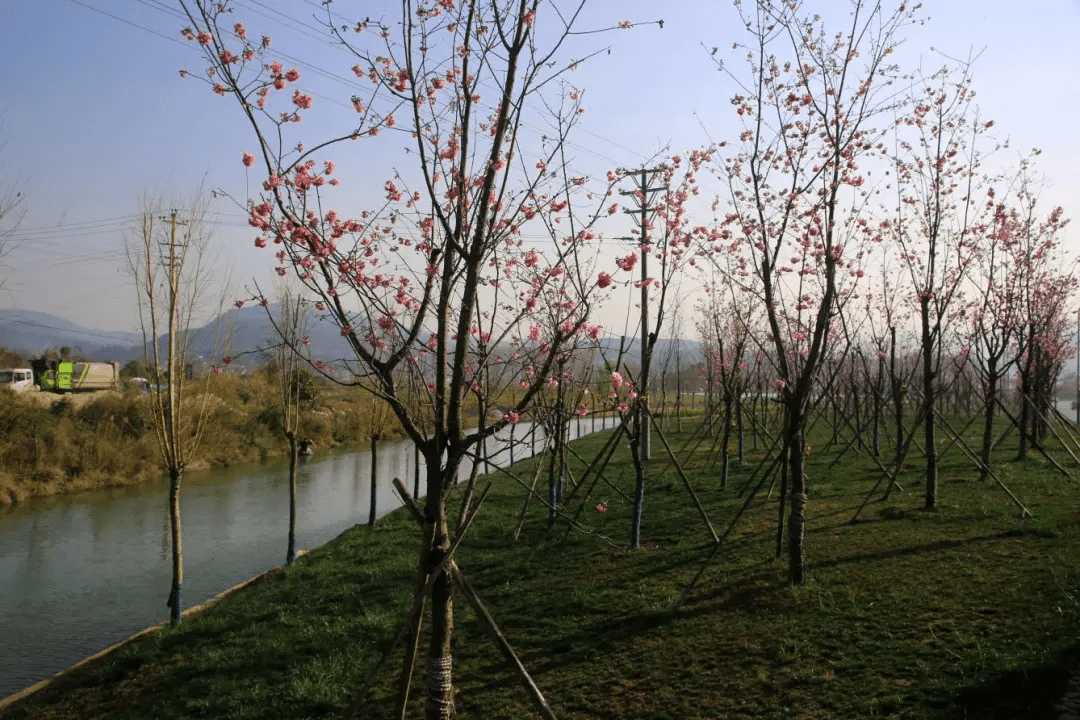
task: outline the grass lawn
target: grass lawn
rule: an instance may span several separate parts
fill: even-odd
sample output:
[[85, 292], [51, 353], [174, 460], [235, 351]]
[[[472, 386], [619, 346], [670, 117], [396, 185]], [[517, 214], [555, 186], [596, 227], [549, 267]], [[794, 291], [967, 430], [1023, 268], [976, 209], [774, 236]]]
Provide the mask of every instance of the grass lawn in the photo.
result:
[[[995, 470], [1034, 515], [1019, 528], [1019, 511], [993, 481], [981, 482], [955, 447], [943, 456], [938, 510], [924, 512], [918, 456], [898, 479], [905, 491], [867, 505], [857, 523], [848, 520], [881, 474], [867, 455], [850, 451], [832, 468], [837, 449], [825, 434], [811, 439], [807, 541], [808, 583], [795, 588], [786, 583], [787, 558], [775, 559], [778, 488], [768, 500], [761, 491], [680, 611], [672, 607], [711, 549], [712, 539], [657, 438], [647, 484], [642, 550], [626, 551], [631, 507], [615, 490], [599, 482], [580, 518], [598, 534], [568, 531], [561, 519], [549, 533], [545, 509], [534, 499], [520, 540], [511, 540], [526, 490], [507, 476], [497, 476], [485, 506], [458, 553], [458, 562], [559, 717], [574, 718], [963, 718], [1053, 718], [1080, 643], [1080, 486], [1041, 460], [1011, 462], [1014, 447], [1001, 448]], [[381, 519], [374, 530], [360, 527], [181, 625], [150, 634], [63, 678], [3, 712], [3, 718], [339, 718], [397, 632], [412, 599], [420, 531], [405, 511]], [[529, 700], [462, 598], [455, 603], [457, 711], [462, 718], [533, 717]], [[719, 534], [746, 498], [739, 495], [762, 453], [749, 451], [724, 491], [705, 444], [679, 458]], [[364, 718], [391, 718], [400, 650], [369, 693]], [[633, 491], [633, 472], [624, 446], [604, 475], [625, 493]], [[591, 460], [609, 432], [573, 443], [578, 453]], [[683, 434], [667, 431], [674, 448], [684, 445], [692, 429], [685, 423]], [[410, 714], [422, 715], [418, 670]], [[514, 474], [531, 481], [532, 460], [517, 464]]]

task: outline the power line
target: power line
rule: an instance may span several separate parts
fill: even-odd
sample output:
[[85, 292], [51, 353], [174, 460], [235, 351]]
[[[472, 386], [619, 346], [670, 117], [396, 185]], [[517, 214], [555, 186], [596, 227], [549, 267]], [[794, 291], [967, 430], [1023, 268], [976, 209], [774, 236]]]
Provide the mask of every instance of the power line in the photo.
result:
[[92, 6], [78, 0], [70, 0], [76, 4], [82, 6], [90, 10], [114, 19], [120, 22], [127, 24], [158, 36], [182, 46], [187, 47], [186, 42], [151, 29], [121, 17]]
[[[279, 51], [275, 51], [276, 55], [309, 70], [318, 76], [354, 90], [361, 86], [354, 78], [345, 76]], [[190, 49], [191, 45], [174, 37], [170, 37], [139, 24], [96, 8], [78, 0], [71, 0], [84, 7], [124, 23], [162, 37]], [[565, 146], [617, 167], [624, 164], [590, 147], [578, 144], [571, 140], [564, 140]], [[328, 38], [316, 37], [286, 22], [274, 18], [254, 8], [248, 7], [254, 12], [330, 47], [344, 51], [339, 44], [331, 42]], [[31, 235], [29, 229], [20, 234], [22, 239], [39, 241], [58, 240], [70, 238], [51, 229], [41, 229], [39, 235]], [[642, 159], [646, 156], [579, 125], [575, 130], [602, 140]], [[182, 14], [154, 0], [138, 0], [144, 5], [178, 19], [187, 20]], [[536, 133], [541, 138], [548, 133], [526, 119], [522, 119], [520, 126]], [[345, 103], [310, 90], [305, 91], [339, 107], [349, 107]], [[498, 92], [498, 88], [492, 84], [492, 80], [486, 78], [479, 83], [481, 87]], [[285, 18], [280, 12], [266, 6], [258, 0], [249, 0], [269, 10], [279, 18]], [[84, 234], [100, 234], [111, 230], [104, 226], [98, 233], [90, 233], [81, 228], [75, 231]], [[519, 146], [519, 150], [524, 156], [531, 154]], [[236, 226], [247, 227], [247, 223], [236, 223]], [[121, 228], [112, 228], [115, 232]]]

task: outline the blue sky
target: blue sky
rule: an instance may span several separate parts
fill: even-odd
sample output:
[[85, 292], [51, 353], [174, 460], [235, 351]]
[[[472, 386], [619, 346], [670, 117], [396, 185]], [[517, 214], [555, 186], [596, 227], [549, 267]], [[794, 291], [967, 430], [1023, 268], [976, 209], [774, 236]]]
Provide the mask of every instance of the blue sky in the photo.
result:
[[[5, 68], [0, 90], [0, 183], [16, 185], [26, 195], [25, 214], [15, 238], [21, 242], [0, 267], [0, 307], [25, 307], [60, 315], [92, 328], [129, 330], [137, 326], [133, 290], [123, 260], [123, 235], [145, 195], [176, 199], [189, 195], [201, 179], [243, 201], [257, 187], [238, 160], [254, 144], [233, 100], [214, 96], [203, 84], [177, 71], [202, 67], [193, 45], [179, 37], [184, 23], [169, 0], [0, 0], [0, 67]], [[627, 18], [639, 24], [634, 29], [579, 37], [576, 49], [606, 49], [569, 79], [585, 89], [585, 116], [570, 149], [582, 172], [601, 176], [609, 167], [635, 167], [666, 146], [682, 154], [713, 139], [736, 139], [730, 98], [736, 88], [709, 60], [710, 49], [741, 70], [732, 42], [743, 39], [729, 1], [677, 2], [670, 0], [593, 0], [581, 27], [607, 27]], [[1075, 58], [1075, 38], [1080, 36], [1080, 0], [981, 0], [977, 3], [931, 0], [923, 5], [930, 22], [908, 30], [900, 58], [922, 58], [930, 68], [942, 64], [937, 50], [959, 57], [983, 51], [973, 71], [981, 112], [1013, 145], [995, 159], [1013, 163], [1024, 149], [1041, 148], [1039, 169], [1047, 181], [1043, 205], [1062, 204], [1069, 216], [1080, 219], [1080, 135], [1074, 127], [1080, 107], [1080, 67]], [[236, 13], [253, 34], [272, 34], [275, 49], [346, 77], [354, 61], [317, 41], [314, 18], [320, 5], [312, 0], [237, 0]], [[220, 268], [230, 268], [236, 284], [270, 278], [272, 257], [255, 250], [243, 216], [228, 199], [211, 206], [216, 220], [214, 249]], [[302, 87], [315, 93], [321, 108], [348, 101], [349, 87], [301, 65]], [[333, 5], [342, 15], [394, 17], [391, 0], [337, 0]], [[807, 4], [828, 19], [846, 17], [847, 1], [824, 0]], [[397, 152], [403, 143], [386, 142], [376, 149], [387, 166], [408, 161]], [[346, 156], [337, 161], [344, 178], [362, 179], [366, 168]], [[618, 335], [625, 312], [617, 301], [602, 318]], [[1072, 250], [1080, 233], [1073, 228], [1067, 238]], [[664, 27], [643, 23], [664, 18]]]

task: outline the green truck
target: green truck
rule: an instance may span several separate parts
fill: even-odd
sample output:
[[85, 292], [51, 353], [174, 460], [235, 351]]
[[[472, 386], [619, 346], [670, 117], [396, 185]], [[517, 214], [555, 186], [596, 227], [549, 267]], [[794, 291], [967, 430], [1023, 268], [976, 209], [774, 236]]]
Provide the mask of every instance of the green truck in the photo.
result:
[[43, 358], [30, 361], [35, 383], [42, 391], [63, 392], [70, 392], [119, 389], [119, 369], [117, 363], [91, 362], [77, 362], [58, 360], [48, 360]]

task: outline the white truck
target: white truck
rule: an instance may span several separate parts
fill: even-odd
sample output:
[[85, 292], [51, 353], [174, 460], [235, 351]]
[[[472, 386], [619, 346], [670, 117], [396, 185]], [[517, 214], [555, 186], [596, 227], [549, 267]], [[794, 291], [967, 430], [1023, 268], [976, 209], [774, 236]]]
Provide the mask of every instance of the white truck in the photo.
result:
[[10, 368], [6, 369], [0, 369], [0, 386], [9, 387], [14, 390], [19, 392], [26, 391], [36, 391], [40, 389], [35, 383], [32, 369], [28, 368]]

